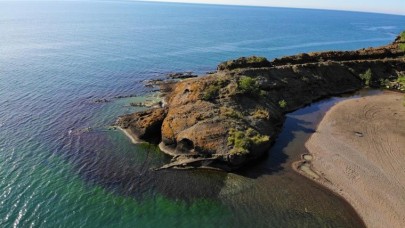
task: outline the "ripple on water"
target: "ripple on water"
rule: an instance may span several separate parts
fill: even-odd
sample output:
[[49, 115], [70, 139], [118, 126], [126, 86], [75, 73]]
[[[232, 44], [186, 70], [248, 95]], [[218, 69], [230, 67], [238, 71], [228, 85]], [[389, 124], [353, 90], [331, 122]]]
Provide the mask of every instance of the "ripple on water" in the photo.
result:
[[[209, 224], [216, 226], [290, 226], [294, 227], [357, 226], [356, 220], [350, 210], [333, 196], [291, 172], [289, 166], [302, 148], [296, 140], [311, 132], [311, 119], [298, 111], [287, 120], [286, 127], [291, 130], [279, 138], [270, 155], [254, 167], [231, 174], [208, 171], [171, 171], [153, 172], [149, 169], [157, 167], [169, 159], [155, 148], [144, 145], [133, 145], [121, 132], [105, 130], [119, 115], [134, 111], [134, 107], [128, 107], [129, 99], [111, 99], [117, 95], [143, 94], [147, 91], [141, 81], [161, 77], [165, 72], [190, 70], [199, 73], [214, 70], [217, 63], [227, 59], [255, 54], [272, 58], [296, 53], [329, 49], [351, 49], [381, 45], [393, 39], [405, 22], [404, 18], [396, 16], [329, 11], [247, 7], [233, 7], [115, 1], [93, 2], [87, 1], [30, 2], [0, 1], [0, 44], [0, 81], [0, 227], [10, 227], [16, 224], [21, 227], [145, 227], [191, 227]], [[90, 102], [93, 98], [106, 98], [113, 102], [98, 104]], [[360, 30], [375, 25], [381, 26], [397, 26], [374, 30]], [[314, 119], [318, 112], [304, 108]], [[89, 127], [93, 129], [88, 132], [73, 133]], [[322, 36], [300, 36], [306, 32]], [[296, 23], [296, 18], [300, 18], [307, 23]], [[270, 29], [263, 29], [263, 24], [268, 24]]]

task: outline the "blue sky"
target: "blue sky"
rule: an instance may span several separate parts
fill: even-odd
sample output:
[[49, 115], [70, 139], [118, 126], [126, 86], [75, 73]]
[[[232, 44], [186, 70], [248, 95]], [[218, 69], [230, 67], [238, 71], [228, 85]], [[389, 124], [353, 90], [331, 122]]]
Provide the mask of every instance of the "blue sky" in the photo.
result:
[[217, 4], [244, 5], [263, 6], [285, 7], [302, 8], [326, 9], [347, 10], [352, 11], [375, 12], [384, 13], [405, 15], [405, 0], [332, 0], [334, 1], [328, 0], [144, 0], [147, 1], [172, 2], [202, 3]]

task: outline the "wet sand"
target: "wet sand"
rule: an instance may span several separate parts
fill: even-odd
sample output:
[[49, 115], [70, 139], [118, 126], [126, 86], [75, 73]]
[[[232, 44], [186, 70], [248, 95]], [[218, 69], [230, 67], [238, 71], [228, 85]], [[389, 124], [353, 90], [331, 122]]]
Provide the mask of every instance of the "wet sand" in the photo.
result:
[[405, 227], [405, 117], [404, 94], [392, 92], [385, 92], [378, 95], [346, 100], [337, 104], [329, 110], [315, 132], [305, 145], [311, 155], [303, 156], [303, 162], [294, 164], [299, 172], [320, 183], [340, 195], [350, 203], [363, 219], [367, 227]]
[[145, 142], [144, 141], [138, 138], [131, 130], [122, 128], [118, 126], [113, 126], [120, 130], [130, 139], [133, 144], [137, 144]]

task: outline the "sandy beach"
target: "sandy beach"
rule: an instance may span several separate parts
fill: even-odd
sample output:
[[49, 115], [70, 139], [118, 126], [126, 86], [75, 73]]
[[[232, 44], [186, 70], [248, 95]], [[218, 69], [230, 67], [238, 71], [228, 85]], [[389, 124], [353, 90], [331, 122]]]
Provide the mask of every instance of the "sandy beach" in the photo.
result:
[[405, 117], [404, 94], [392, 92], [385, 92], [379, 95], [347, 100], [339, 103], [329, 110], [319, 125], [317, 130], [305, 144], [310, 154], [302, 157], [306, 162], [297, 165], [300, 172], [329, 188], [347, 200], [360, 215], [368, 227], [405, 227]]

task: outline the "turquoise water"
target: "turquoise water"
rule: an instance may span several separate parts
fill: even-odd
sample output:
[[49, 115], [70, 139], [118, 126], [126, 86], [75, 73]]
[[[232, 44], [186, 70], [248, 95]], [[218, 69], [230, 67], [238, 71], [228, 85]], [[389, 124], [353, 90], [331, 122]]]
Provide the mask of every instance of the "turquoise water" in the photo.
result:
[[[169, 159], [151, 145], [134, 145], [120, 132], [108, 128], [118, 115], [138, 110], [127, 105], [132, 101], [140, 98], [117, 99], [116, 96], [145, 95], [149, 90], [143, 86], [143, 80], [161, 78], [167, 73], [175, 71], [193, 71], [199, 73], [213, 70], [218, 62], [231, 58], [248, 55], [261, 55], [270, 58], [307, 51], [352, 49], [382, 45], [392, 41], [405, 25], [405, 17], [375, 14], [314, 10], [151, 3], [117, 1], [101, 2], [92, 1], [60, 2], [0, 2], [0, 227], [117, 227], [246, 226], [332, 226], [357, 227], [358, 219], [343, 201], [318, 186], [291, 172], [287, 166], [300, 152], [285, 152], [289, 144], [281, 140], [266, 160], [255, 168], [235, 174], [201, 171], [172, 171], [152, 172], [151, 168], [159, 166]], [[108, 103], [96, 103], [95, 99], [108, 99]], [[299, 128], [295, 131], [310, 134], [308, 130]]]

